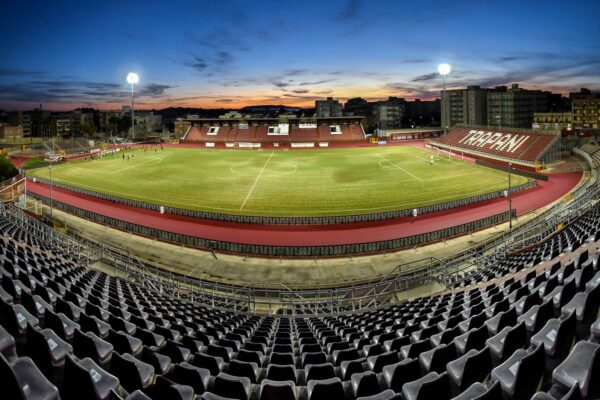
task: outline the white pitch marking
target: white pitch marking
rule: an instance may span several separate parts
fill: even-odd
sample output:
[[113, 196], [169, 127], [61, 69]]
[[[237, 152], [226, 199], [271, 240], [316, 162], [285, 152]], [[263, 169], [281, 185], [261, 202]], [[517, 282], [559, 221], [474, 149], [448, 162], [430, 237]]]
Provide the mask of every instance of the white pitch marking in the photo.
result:
[[[165, 158], [174, 154], [175, 153], [164, 153], [160, 156], [139, 156], [140, 158], [153, 157], [139, 163], [132, 161], [133, 165], [115, 169], [109, 172], [105, 172], [104, 170], [99, 170], [91, 168], [87, 168], [82, 166], [71, 166], [67, 164], [64, 164], [64, 167], [68, 169], [76, 169], [88, 172], [93, 173], [104, 175], [114, 175], [126, 170], [136, 168], [148, 164], [155, 162], [160, 163]], [[94, 163], [94, 167], [96, 165], [95, 160], [90, 160], [89, 162]], [[106, 160], [109, 161], [114, 161], [112, 160]]]
[[263, 167], [255, 180], [253, 185], [247, 195], [245, 199], [240, 208], [240, 210], [242, 210], [247, 201], [254, 189], [256, 185], [263, 173], [273, 154], [274, 154], [274, 150], [272, 152], [267, 160], [263, 166]]
[[378, 154], [379, 157], [386, 161], [390, 164], [401, 170], [407, 174], [420, 181], [423, 182], [423, 180], [415, 175], [406, 170], [395, 163]]
[[115, 170], [115, 174], [129, 169], [136, 168], [143, 165], [158, 161], [158, 163], [162, 162], [163, 159], [173, 154], [174, 153], [165, 153], [164, 155], [160, 156], [156, 156], [140, 163], [136, 163], [133, 165], [121, 168]]

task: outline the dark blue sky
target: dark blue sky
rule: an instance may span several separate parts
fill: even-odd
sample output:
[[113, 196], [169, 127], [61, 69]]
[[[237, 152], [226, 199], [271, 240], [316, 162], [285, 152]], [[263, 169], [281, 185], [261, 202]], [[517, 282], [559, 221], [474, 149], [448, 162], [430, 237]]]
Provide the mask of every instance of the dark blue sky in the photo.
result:
[[78, 106], [117, 108], [127, 101], [126, 72], [138, 71], [141, 83], [136, 89], [140, 107], [188, 106], [233, 107], [254, 104], [311, 105], [317, 97], [333, 96], [343, 99], [358, 96], [374, 99], [394, 95], [409, 98], [432, 98], [439, 94], [441, 80], [435, 69], [440, 62], [449, 62], [454, 68], [447, 81], [449, 87], [519, 83], [528, 88], [542, 88], [565, 93], [583, 87], [600, 90], [600, 0], [563, 1], [416, 1], [362, 1], [358, 0], [298, 1], [6, 1], [2, 5], [3, 22], [0, 26], [0, 109], [30, 109], [41, 102], [48, 109], [68, 109]]

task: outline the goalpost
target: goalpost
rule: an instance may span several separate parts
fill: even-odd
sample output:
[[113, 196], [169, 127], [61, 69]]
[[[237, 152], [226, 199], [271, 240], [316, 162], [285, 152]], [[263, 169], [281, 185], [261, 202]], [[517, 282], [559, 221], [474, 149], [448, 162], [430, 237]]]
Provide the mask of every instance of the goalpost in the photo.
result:
[[439, 158], [442, 158], [442, 155], [447, 155], [449, 161], [450, 160], [451, 160], [452, 155], [452, 151], [450, 150], [446, 151], [448, 150], [440, 149], [438, 146], [437, 150], [437, 154]]

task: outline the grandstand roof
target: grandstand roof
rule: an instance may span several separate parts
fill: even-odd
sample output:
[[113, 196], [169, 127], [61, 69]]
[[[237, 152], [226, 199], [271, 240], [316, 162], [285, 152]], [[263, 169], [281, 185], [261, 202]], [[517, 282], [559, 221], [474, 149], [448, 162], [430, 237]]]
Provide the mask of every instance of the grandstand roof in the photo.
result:
[[183, 121], [188, 121], [194, 123], [215, 123], [236, 122], [240, 121], [249, 122], [274, 123], [276, 124], [285, 121], [289, 123], [314, 122], [329, 123], [327, 122], [344, 123], [358, 123], [365, 117], [359, 116], [327, 117], [301, 117], [291, 116], [269, 117], [261, 117], [247, 116], [249, 117], [229, 118], [209, 118], [187, 119], [183, 119]]

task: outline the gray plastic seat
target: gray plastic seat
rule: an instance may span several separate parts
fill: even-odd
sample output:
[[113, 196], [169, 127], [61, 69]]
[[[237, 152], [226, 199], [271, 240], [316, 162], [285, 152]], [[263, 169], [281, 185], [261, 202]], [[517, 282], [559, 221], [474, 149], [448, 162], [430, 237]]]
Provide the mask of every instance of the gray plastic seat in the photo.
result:
[[352, 388], [356, 397], [368, 396], [373, 395], [379, 393], [380, 389], [376, 374], [371, 371], [368, 371], [360, 373], [356, 373], [351, 376], [351, 382]]
[[452, 343], [448, 344], [442, 344], [431, 350], [423, 352], [419, 355], [419, 361], [423, 369], [427, 372], [432, 372], [432, 371], [440, 373], [444, 372], [448, 363], [457, 357], [456, 350], [454, 345]]
[[518, 350], [502, 364], [492, 370], [491, 377], [492, 381], [498, 381], [505, 396], [511, 399], [529, 399], [534, 393], [543, 376], [544, 370], [544, 351], [542, 346], [539, 346], [530, 353], [522, 349]]
[[264, 378], [260, 385], [259, 400], [295, 400], [296, 396], [295, 392], [296, 390], [294, 382], [290, 381], [272, 381]]
[[600, 397], [600, 380], [596, 378], [600, 375], [600, 345], [586, 341], [579, 341], [571, 351], [569, 355], [553, 372], [552, 377], [554, 382], [566, 390], [577, 384], [583, 397], [592, 399]]
[[448, 363], [446, 367], [451, 383], [459, 391], [464, 390], [475, 382], [483, 382], [490, 372], [492, 367], [491, 358], [489, 347], [486, 347], [478, 351], [474, 349], [470, 350], [461, 357]]
[[307, 382], [314, 379], [318, 380], [322, 380], [331, 378], [335, 377], [335, 371], [333, 365], [330, 363], [324, 363], [322, 364], [310, 364], [305, 367], [305, 373]]
[[493, 383], [489, 388], [483, 384], [478, 382], [475, 382], [464, 391], [457, 396], [451, 400], [502, 400], [502, 391], [498, 382]]
[[[547, 360], [562, 360], [569, 352], [576, 333], [576, 317], [574, 311], [564, 319], [560, 319], [554, 318], [549, 320], [543, 328], [531, 338], [531, 344], [535, 346], [543, 345]], [[552, 369], [557, 365], [552, 365], [551, 368]]]
[[322, 380], [309, 380], [307, 386], [308, 400], [345, 400], [345, 392], [341, 380], [336, 377]]
[[490, 348], [490, 352], [492, 356], [493, 365], [498, 365], [510, 356], [517, 349], [526, 347], [527, 338], [527, 334], [524, 322], [521, 322], [514, 326], [508, 326], [503, 329], [497, 334], [486, 341], [487, 346]]
[[111, 361], [111, 372], [119, 379], [120, 383], [127, 391], [132, 392], [139, 389], [144, 389], [148, 387], [154, 378], [154, 368], [150, 365], [143, 362], [137, 359], [130, 354], [123, 354], [115, 353]]
[[448, 374], [446, 373], [439, 374], [435, 372], [431, 372], [426, 375], [412, 382], [405, 383], [402, 388], [402, 393], [405, 400], [416, 400], [439, 399], [439, 400], [450, 399], [450, 386], [448, 380]]
[[61, 392], [61, 397], [68, 400], [89, 399], [106, 399], [112, 390], [116, 389], [119, 384], [119, 380], [115, 376], [108, 373], [99, 366], [90, 358], [85, 358], [77, 362], [67, 355], [65, 362], [64, 383]]
[[360, 397], [355, 400], [401, 400], [401, 394], [397, 393], [390, 389], [387, 389], [380, 393], [369, 396]]
[[250, 396], [251, 383], [249, 378], [243, 377], [237, 377], [221, 372], [215, 378], [212, 390], [214, 393], [225, 397], [229, 397], [244, 400], [248, 400]]
[[381, 372], [384, 366], [396, 363], [398, 360], [398, 356], [397, 352], [391, 351], [386, 352], [378, 355], [372, 356], [367, 358], [367, 364], [371, 370], [377, 373]]
[[50, 383], [30, 358], [25, 357], [15, 359], [11, 364], [0, 354], [0, 375], [2, 378], [2, 398], [11, 399], [15, 399], [36, 400], [40, 399], [49, 400], [56, 400], [60, 399], [58, 390], [51, 382]]
[[193, 388], [195, 394], [200, 394], [206, 391], [209, 383], [210, 373], [207, 369], [197, 367], [185, 362], [179, 364], [175, 364], [172, 371], [168, 375], [169, 379], [176, 383], [189, 386]]

